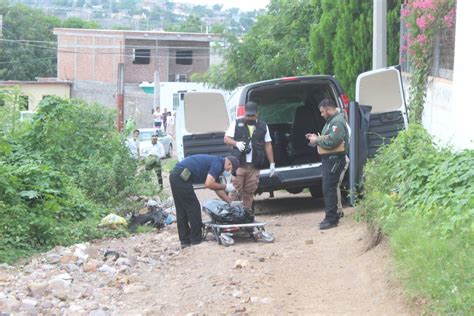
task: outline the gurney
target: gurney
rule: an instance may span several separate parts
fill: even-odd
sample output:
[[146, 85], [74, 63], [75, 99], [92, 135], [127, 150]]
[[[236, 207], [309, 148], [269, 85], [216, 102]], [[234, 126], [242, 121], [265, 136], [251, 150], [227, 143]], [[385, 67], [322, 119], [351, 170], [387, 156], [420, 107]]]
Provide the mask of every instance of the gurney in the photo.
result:
[[233, 202], [230, 204], [220, 200], [210, 200], [202, 203], [202, 209], [210, 218], [210, 220], [203, 221], [203, 239], [205, 239], [209, 233], [213, 235], [214, 239], [221, 245], [226, 246], [234, 245], [234, 236], [249, 237], [256, 241], [260, 241], [268, 243], [274, 242], [274, 238], [273, 235], [265, 231], [266, 222], [255, 221], [253, 217], [249, 215], [247, 211], [243, 208], [242, 203], [238, 201]]

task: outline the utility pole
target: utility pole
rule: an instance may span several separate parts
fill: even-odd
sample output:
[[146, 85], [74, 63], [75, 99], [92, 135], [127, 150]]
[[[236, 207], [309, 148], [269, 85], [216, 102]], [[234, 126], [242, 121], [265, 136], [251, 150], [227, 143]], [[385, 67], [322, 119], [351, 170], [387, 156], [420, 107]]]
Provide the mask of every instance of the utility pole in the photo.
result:
[[117, 87], [116, 100], [117, 118], [116, 123], [117, 129], [120, 133], [123, 129], [124, 123], [124, 63], [119, 63], [118, 66]]
[[153, 110], [160, 106], [160, 82], [159, 71], [157, 70], [155, 70], [154, 75], [154, 91], [153, 106], [152, 113], [153, 111]]
[[387, 66], [387, 0], [373, 0], [373, 49], [372, 68], [375, 69], [383, 68]]

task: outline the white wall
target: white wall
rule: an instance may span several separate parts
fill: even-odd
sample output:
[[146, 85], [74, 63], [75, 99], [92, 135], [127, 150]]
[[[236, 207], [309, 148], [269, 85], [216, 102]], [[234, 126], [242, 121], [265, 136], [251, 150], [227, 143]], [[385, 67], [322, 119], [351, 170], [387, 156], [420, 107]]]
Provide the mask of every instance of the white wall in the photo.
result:
[[[428, 81], [426, 101], [422, 118], [423, 125], [427, 130], [437, 141], [441, 146], [452, 146], [455, 150], [468, 149], [474, 149], [474, 102], [473, 98], [474, 92], [474, 58], [472, 53], [474, 45], [471, 44], [472, 40], [472, 30], [474, 30], [474, 20], [472, 16], [474, 13], [474, 1], [470, 0], [458, 0], [457, 5], [456, 22], [455, 53], [453, 75], [453, 81], [440, 78], [429, 77]], [[409, 74], [404, 73], [403, 75], [405, 86], [406, 100], [409, 100]]]
[[474, 59], [472, 39], [473, 38], [474, 22], [473, 16], [474, 12], [474, 1], [470, 0], [457, 0], [457, 7], [455, 49], [453, 80], [453, 101], [450, 129], [444, 132], [452, 135], [452, 145], [457, 149], [474, 149], [474, 103], [473, 99], [474, 91]]
[[452, 143], [453, 139], [453, 135], [445, 132], [451, 129], [454, 114], [452, 110], [454, 103], [452, 90], [453, 88], [453, 84], [451, 80], [429, 77], [427, 87], [427, 92], [422, 119], [423, 125], [431, 135], [433, 135], [440, 144], [445, 145]]

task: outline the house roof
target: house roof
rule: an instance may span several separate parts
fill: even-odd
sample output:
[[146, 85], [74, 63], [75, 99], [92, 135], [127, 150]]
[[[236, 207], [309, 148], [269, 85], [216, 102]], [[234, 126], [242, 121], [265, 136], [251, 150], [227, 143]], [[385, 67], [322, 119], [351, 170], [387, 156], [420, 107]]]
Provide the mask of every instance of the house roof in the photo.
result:
[[55, 84], [59, 84], [70, 85], [73, 83], [70, 81], [62, 80], [55, 78], [38, 78], [38, 81], [22, 81], [12, 80], [4, 81], [0, 81], [0, 86], [7, 86], [20, 85], [37, 84], [46, 85]]
[[221, 36], [211, 33], [195, 33], [175, 32], [153, 31], [132, 31], [116, 30], [94, 29], [84, 29], [62, 28], [54, 28], [53, 33], [56, 35], [90, 36], [99, 37], [129, 39], [152, 40], [178, 40], [183, 41], [206, 42], [214, 42], [224, 40]]

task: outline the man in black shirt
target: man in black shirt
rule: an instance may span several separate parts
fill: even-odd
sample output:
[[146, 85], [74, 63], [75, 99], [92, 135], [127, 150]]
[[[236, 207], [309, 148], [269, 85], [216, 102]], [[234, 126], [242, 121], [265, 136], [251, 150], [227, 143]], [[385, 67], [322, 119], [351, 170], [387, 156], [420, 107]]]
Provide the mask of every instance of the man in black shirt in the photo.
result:
[[201, 207], [194, 191], [193, 184], [200, 183], [204, 183], [205, 187], [214, 190], [219, 197], [223, 200], [230, 203], [232, 200], [226, 193], [235, 192], [235, 189], [231, 183], [225, 185], [218, 182], [220, 175], [225, 172], [230, 173], [235, 172], [239, 167], [239, 162], [234, 156], [229, 156], [224, 158], [210, 155], [199, 154], [188, 157], [177, 164], [170, 175], [170, 184], [176, 210], [178, 233], [182, 248], [200, 243], [202, 238], [202, 228]]

